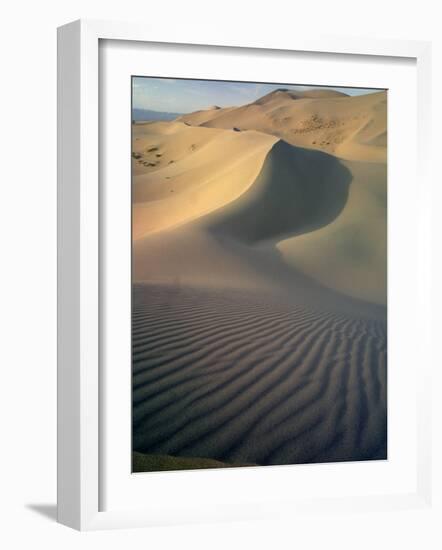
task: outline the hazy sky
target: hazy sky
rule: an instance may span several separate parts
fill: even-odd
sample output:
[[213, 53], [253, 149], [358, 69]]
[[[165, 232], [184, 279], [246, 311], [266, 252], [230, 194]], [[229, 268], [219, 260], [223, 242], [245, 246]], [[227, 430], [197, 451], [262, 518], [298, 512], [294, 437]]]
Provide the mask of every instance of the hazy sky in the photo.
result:
[[283, 87], [293, 90], [303, 90], [315, 88], [323, 88], [334, 89], [352, 95], [359, 95], [379, 91], [374, 89], [367, 89], [295, 85], [291, 84], [273, 84], [215, 81], [141, 77], [133, 77], [133, 107], [137, 108], [168, 112], [187, 113], [217, 105], [221, 107], [241, 105], [252, 102], [275, 89]]

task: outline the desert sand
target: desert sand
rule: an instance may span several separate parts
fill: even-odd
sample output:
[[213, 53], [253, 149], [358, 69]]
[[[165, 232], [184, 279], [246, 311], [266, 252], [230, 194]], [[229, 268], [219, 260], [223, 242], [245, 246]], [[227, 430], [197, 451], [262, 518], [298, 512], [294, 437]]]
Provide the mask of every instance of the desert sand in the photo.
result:
[[186, 468], [246, 464], [265, 465], [387, 458], [386, 400], [386, 249], [387, 245], [386, 92], [352, 96], [329, 90], [316, 90], [300, 93], [279, 89], [246, 106], [222, 108], [216, 106], [165, 122], [134, 123], [133, 130], [133, 450], [146, 456], [137, 455], [137, 470]]

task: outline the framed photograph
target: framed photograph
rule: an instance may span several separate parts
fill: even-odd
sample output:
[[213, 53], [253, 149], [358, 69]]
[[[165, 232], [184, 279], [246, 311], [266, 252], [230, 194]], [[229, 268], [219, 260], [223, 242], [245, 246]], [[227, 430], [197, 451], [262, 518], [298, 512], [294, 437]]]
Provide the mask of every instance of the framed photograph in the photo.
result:
[[78, 21], [58, 29], [59, 198], [58, 521], [80, 530], [286, 516], [327, 511], [372, 510], [427, 506], [431, 496], [430, 445], [430, 274], [428, 210], [432, 192], [426, 168], [430, 106], [428, 96], [430, 44], [347, 38], [285, 39], [273, 43], [231, 36], [158, 35], [152, 29], [130, 24]]

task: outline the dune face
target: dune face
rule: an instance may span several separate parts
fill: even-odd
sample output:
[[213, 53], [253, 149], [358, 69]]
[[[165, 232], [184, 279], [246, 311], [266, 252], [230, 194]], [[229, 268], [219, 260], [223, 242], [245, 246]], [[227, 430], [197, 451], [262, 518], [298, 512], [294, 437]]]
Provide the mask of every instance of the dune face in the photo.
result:
[[133, 123], [132, 173], [133, 219], [133, 443], [135, 471], [378, 459], [387, 458], [386, 393], [387, 336], [386, 323], [387, 238], [386, 91], [356, 96], [322, 88], [301, 92], [281, 87], [251, 103], [237, 107], [212, 106], [168, 121]]
[[386, 210], [387, 206], [386, 165], [377, 163], [343, 162], [351, 176], [351, 182], [345, 208], [330, 224], [315, 231], [306, 233], [295, 238], [283, 239], [276, 244], [288, 264], [312, 276], [317, 281], [329, 287], [353, 297], [384, 305], [387, 301], [387, 225]]
[[275, 239], [284, 235], [297, 235], [325, 226], [337, 217], [344, 207], [347, 200], [349, 183], [351, 179], [350, 173], [335, 157], [319, 152], [297, 148], [279, 140], [268, 153], [261, 170], [253, 185], [236, 200], [202, 222], [213, 231], [229, 235], [238, 240], [253, 243]]

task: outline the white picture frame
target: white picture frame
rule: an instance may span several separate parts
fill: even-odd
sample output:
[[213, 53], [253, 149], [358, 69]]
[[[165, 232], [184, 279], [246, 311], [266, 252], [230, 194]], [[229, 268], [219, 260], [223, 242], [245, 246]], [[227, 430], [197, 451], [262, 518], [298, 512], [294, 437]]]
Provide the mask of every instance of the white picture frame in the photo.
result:
[[[416, 412], [416, 486], [414, 491], [325, 498], [318, 495], [303, 499], [302, 506], [283, 497], [279, 502], [267, 497], [250, 502], [246, 511], [232, 504], [230, 511], [226, 503], [195, 502], [186, 508], [148, 507], [115, 507], [111, 510], [103, 510], [100, 487], [103, 477], [101, 455], [103, 451], [101, 428], [102, 400], [100, 345], [101, 323], [100, 313], [102, 264], [101, 259], [100, 211], [102, 207], [100, 191], [99, 60], [100, 41], [124, 41], [128, 43], [161, 43], [227, 48], [281, 51], [308, 52], [315, 54], [374, 56], [381, 58], [411, 58], [417, 65], [417, 164], [420, 190], [417, 220], [419, 257], [417, 311], [421, 319], [419, 334], [425, 348], [431, 350], [427, 340], [431, 334], [430, 254], [429, 213], [431, 208], [432, 188], [428, 173], [429, 125], [432, 110], [429, 98], [430, 62], [431, 43], [340, 37], [282, 37], [269, 45], [262, 36], [244, 39], [239, 36], [206, 34], [203, 28], [197, 35], [188, 36], [184, 28], [167, 36], [143, 25], [95, 21], [76, 21], [60, 28], [58, 32], [58, 366], [58, 521], [73, 528], [84, 530], [261, 517], [334, 511], [391, 509], [428, 506], [431, 500], [430, 372], [434, 358], [427, 352], [420, 368], [421, 375], [415, 387], [417, 403]], [[208, 484], [213, 472], [198, 472]], [[184, 472], [181, 476], [196, 475]]]

